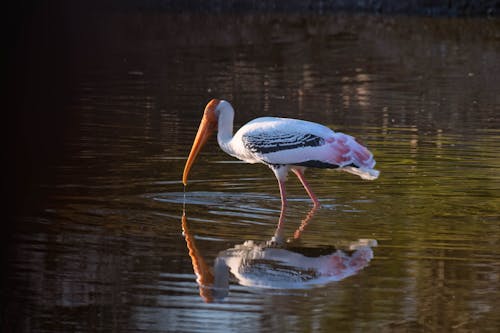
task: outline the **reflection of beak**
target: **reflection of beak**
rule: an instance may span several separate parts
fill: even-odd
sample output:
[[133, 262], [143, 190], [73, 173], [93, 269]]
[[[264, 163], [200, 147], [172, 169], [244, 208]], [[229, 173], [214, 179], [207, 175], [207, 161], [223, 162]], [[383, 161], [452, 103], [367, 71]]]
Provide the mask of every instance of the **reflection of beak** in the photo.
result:
[[194, 237], [191, 233], [189, 229], [187, 224], [187, 220], [185, 214], [183, 213], [181, 221], [182, 225], [182, 228], [186, 243], [189, 251], [189, 255], [191, 259], [194, 272], [197, 277], [197, 282], [199, 286], [200, 296], [207, 302], [212, 302], [213, 300], [212, 290], [211, 288], [214, 283], [214, 277], [209, 266], [206, 263], [202, 255], [198, 249], [196, 245]]
[[207, 141], [210, 136], [215, 130], [217, 127], [217, 117], [215, 113], [215, 109], [219, 103], [219, 100], [212, 99], [207, 105], [196, 136], [194, 141], [188, 158], [185, 166], [182, 179], [184, 186], [186, 186], [189, 172], [198, 154], [203, 146]]

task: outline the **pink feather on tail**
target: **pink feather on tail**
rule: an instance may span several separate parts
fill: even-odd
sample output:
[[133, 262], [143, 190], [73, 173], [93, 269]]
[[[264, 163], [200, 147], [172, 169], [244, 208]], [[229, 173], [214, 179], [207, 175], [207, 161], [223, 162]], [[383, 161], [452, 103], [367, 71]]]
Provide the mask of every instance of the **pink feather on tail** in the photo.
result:
[[331, 153], [328, 162], [339, 165], [339, 170], [345, 171], [359, 176], [363, 179], [372, 180], [378, 178], [380, 171], [373, 169], [376, 163], [371, 152], [363, 145], [357, 141], [354, 137], [341, 133], [334, 133], [336, 134], [326, 140], [331, 148]]

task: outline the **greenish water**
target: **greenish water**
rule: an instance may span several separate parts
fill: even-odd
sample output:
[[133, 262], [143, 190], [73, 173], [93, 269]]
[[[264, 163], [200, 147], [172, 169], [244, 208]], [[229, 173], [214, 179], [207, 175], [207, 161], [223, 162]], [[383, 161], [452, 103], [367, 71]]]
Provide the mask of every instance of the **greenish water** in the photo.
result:
[[[128, 12], [97, 17], [89, 31], [69, 24], [71, 37], [82, 37], [83, 45], [76, 47], [70, 101], [63, 109], [72, 115], [71, 130], [65, 131], [62, 158], [48, 167], [56, 177], [36, 185], [44, 195], [34, 213], [19, 214], [13, 234], [6, 281], [12, 288], [6, 299], [3, 327], [35, 332], [123, 331], [352, 332], [497, 332], [500, 328], [500, 223], [500, 160], [498, 153], [500, 134], [500, 51], [498, 21], [357, 16], [214, 15], [210, 17], [159, 13], [137, 14]], [[266, 166], [237, 163], [219, 149], [213, 139], [192, 169], [190, 183], [185, 192], [181, 180], [182, 170], [206, 102], [212, 97], [228, 99], [236, 109], [236, 128], [257, 116], [272, 115], [312, 120], [360, 138], [374, 154], [381, 177], [369, 183], [351, 175], [325, 170], [310, 170], [305, 174], [323, 206], [310, 217], [311, 202], [294, 176], [288, 182], [290, 205], [285, 217], [283, 237], [291, 240], [302, 222], [300, 239], [290, 242], [286, 250], [312, 256], [328, 255], [339, 249], [350, 254], [349, 245], [362, 240], [376, 240], [372, 258], [363, 269], [342, 279], [299, 288], [262, 288], [245, 284], [231, 274], [227, 294], [222, 300], [209, 302], [201, 294], [186, 241], [190, 235], [208, 268], [213, 266], [217, 256], [248, 241], [263, 245], [275, 235], [280, 207], [279, 189], [273, 174]], [[184, 211], [188, 233], [182, 231], [181, 220]]]

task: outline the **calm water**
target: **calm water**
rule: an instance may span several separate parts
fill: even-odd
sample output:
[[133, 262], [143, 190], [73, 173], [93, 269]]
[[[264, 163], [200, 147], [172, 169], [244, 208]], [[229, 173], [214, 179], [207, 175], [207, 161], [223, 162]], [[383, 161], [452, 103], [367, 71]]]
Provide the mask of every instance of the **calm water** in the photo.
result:
[[[90, 23], [66, 22], [71, 46], [71, 94], [62, 109], [71, 116], [64, 131], [61, 158], [46, 167], [56, 176], [36, 185], [41, 196], [35, 213], [18, 214], [9, 260], [7, 280], [10, 289], [3, 312], [3, 325], [7, 330], [49, 332], [113, 331], [240, 332], [350, 332], [496, 332], [500, 331], [500, 171], [500, 28], [499, 21], [356, 16], [215, 15], [207, 16], [123, 12], [96, 16]], [[266, 166], [241, 164], [222, 153], [213, 139], [192, 170], [191, 181], [185, 192], [181, 180], [182, 170], [206, 102], [213, 97], [228, 99], [236, 109], [236, 128], [257, 116], [272, 115], [313, 120], [360, 138], [374, 154], [382, 177], [370, 182], [329, 170], [311, 170], [306, 174], [323, 207], [310, 213], [311, 203], [294, 176], [287, 182], [290, 200], [280, 244], [274, 239], [281, 200], [274, 175]], [[343, 257], [347, 265], [361, 247], [367, 257], [359, 269], [324, 279], [313, 285], [300, 283], [315, 274], [263, 258], [247, 262], [245, 282], [232, 273], [221, 295], [206, 296], [213, 291], [198, 284], [194, 270], [211, 267], [220, 259], [237, 258], [240, 249], [266, 251], [272, 249], [307, 258]], [[276, 282], [272, 288], [255, 285], [262, 279]], [[281, 283], [292, 276], [299, 282], [289, 286]]]

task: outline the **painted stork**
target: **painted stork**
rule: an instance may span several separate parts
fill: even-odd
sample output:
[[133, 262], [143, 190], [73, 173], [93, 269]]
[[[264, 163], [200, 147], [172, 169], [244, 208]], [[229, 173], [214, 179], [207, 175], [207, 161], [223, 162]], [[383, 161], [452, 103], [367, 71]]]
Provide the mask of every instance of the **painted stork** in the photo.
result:
[[224, 100], [212, 99], [207, 105], [183, 172], [183, 185], [187, 186], [188, 176], [195, 159], [213, 131], [218, 130], [218, 143], [222, 150], [228, 154], [248, 163], [263, 163], [270, 167], [278, 180], [282, 205], [282, 214], [287, 204], [285, 184], [288, 172], [292, 171], [299, 179], [316, 207], [320, 203], [303, 175], [307, 167], [335, 169], [348, 172], [359, 176], [364, 179], [372, 180], [378, 178], [379, 172], [373, 168], [376, 163], [371, 152], [353, 137], [339, 132], [335, 132], [327, 127], [313, 122], [287, 118], [263, 117], [252, 120], [243, 126], [233, 135], [233, 128], [234, 110], [230, 103]]

